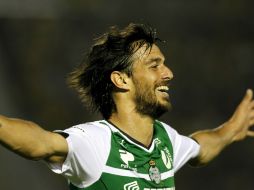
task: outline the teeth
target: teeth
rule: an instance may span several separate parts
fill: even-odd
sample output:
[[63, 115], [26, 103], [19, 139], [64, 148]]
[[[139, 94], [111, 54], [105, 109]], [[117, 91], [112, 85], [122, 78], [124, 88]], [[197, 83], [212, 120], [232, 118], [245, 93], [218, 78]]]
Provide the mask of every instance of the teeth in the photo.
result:
[[168, 86], [161, 86], [157, 88], [157, 90], [162, 91], [168, 91], [169, 90]]

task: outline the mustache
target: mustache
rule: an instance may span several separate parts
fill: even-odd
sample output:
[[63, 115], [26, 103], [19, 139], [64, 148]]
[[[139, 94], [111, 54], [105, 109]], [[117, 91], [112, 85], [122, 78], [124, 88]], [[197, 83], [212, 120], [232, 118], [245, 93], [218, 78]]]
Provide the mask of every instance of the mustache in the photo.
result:
[[163, 81], [159, 82], [155, 84], [155, 88], [162, 86], [166, 86], [170, 88], [171, 86], [171, 82], [167, 81]]

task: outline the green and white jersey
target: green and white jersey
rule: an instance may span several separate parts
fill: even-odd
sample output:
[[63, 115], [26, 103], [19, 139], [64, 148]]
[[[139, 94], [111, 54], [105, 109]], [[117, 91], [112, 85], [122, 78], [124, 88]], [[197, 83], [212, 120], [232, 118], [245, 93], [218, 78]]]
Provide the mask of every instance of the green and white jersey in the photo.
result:
[[190, 159], [196, 157], [199, 152], [199, 145], [193, 140], [187, 137], [180, 135], [171, 127], [159, 121], [155, 121], [154, 128], [153, 140], [149, 148], [143, 146], [133, 139], [105, 120], [98, 121], [77, 125], [63, 131], [69, 134], [67, 138], [69, 151], [65, 162], [61, 165], [51, 164], [50, 166], [53, 171], [66, 177], [69, 181], [71, 190], [175, 190], [174, 177], [174, 173]]

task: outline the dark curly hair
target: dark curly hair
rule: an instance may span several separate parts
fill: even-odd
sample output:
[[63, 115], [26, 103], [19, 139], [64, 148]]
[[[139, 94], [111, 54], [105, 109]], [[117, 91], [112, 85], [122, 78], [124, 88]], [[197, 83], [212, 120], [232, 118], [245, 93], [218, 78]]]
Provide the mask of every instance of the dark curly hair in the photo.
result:
[[120, 29], [115, 26], [111, 27], [109, 31], [96, 39], [90, 50], [81, 64], [69, 75], [68, 80], [69, 85], [77, 90], [82, 100], [86, 105], [91, 106], [93, 110], [100, 111], [102, 115], [107, 120], [115, 110], [116, 112], [116, 107], [112, 95], [114, 85], [109, 77], [113, 71], [119, 71], [124, 72], [130, 77], [132, 73], [132, 55], [145, 44], [147, 45], [147, 49], [150, 49], [152, 45], [159, 39], [156, 36], [156, 31], [147, 25], [141, 24], [136, 24], [131, 23], [127, 27]]

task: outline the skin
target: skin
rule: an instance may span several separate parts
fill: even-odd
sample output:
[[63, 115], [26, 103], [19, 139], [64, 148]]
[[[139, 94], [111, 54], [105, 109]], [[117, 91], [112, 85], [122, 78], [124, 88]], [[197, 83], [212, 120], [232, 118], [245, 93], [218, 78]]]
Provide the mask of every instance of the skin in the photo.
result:
[[[153, 128], [154, 118], [150, 115], [141, 113], [136, 111], [136, 106], [135, 98], [137, 90], [142, 91], [146, 94], [151, 94], [150, 98], [152, 102], [157, 100], [159, 104], [170, 109], [169, 95], [167, 93], [156, 90], [156, 84], [167, 84], [173, 77], [173, 73], [164, 63], [165, 59], [158, 46], [153, 45], [151, 51], [144, 52], [146, 48], [144, 47], [138, 50], [134, 56], [133, 74], [130, 78], [123, 73], [117, 72], [113, 72], [111, 76], [112, 82], [119, 88], [126, 90], [126, 93], [117, 93], [113, 95], [117, 106], [117, 112], [112, 114], [111, 118], [109, 120], [117, 126], [123, 131], [147, 147], [150, 145], [153, 135]], [[254, 136], [254, 132], [249, 129], [254, 123], [254, 107], [253, 94], [252, 90], [248, 89], [243, 99], [230, 119], [217, 128], [210, 130], [203, 130], [190, 135], [194, 139], [200, 144], [200, 152], [197, 158], [191, 161], [192, 166], [204, 165], [209, 162], [217, 156], [225, 147], [234, 142], [245, 139], [248, 136]], [[136, 123], [139, 123], [139, 128], [136, 127]], [[136, 81], [140, 81], [138, 87]], [[149, 61], [150, 60], [157, 60], [157, 62]]]
[[[171, 106], [169, 100], [169, 93], [161, 92], [155, 87], [159, 85], [168, 86], [169, 82], [173, 77], [173, 73], [164, 63], [165, 59], [159, 48], [155, 45], [153, 45], [150, 51], [146, 51], [146, 47], [142, 47], [135, 53], [133, 58], [134, 60], [132, 76], [128, 77], [125, 73], [118, 72], [116, 71], [111, 74], [111, 79], [117, 88], [124, 90], [124, 93], [121, 91], [113, 94], [117, 109], [117, 112], [113, 113], [109, 120], [113, 123], [119, 128], [130, 136], [141, 143], [145, 146], [148, 147], [151, 143], [153, 135], [153, 128], [154, 118], [147, 114], [144, 114], [137, 111], [136, 97], [137, 91], [141, 91], [145, 94], [150, 94], [150, 101], [156, 101], [162, 106], [169, 109]], [[141, 81], [139, 86], [137, 88], [137, 81]], [[140, 127], [136, 128], [136, 123], [138, 123]]]
[[19, 119], [10, 118], [0, 115], [0, 121], [1, 125], [0, 130], [0, 143], [7, 148], [25, 158], [33, 160], [41, 160], [43, 159], [50, 162], [59, 162], [59, 163], [63, 162], [68, 152], [68, 148], [66, 140], [60, 135], [56, 133], [50, 132], [43, 129], [35, 123]]
[[210, 130], [199, 131], [191, 135], [191, 137], [197, 140], [201, 146], [200, 152], [198, 157], [194, 160], [192, 162], [193, 165], [203, 165], [209, 162], [215, 157], [227, 146], [234, 142], [242, 140], [249, 136], [250, 137], [254, 137], [254, 131], [251, 131], [251, 128], [254, 124], [254, 109], [253, 90], [248, 89], [244, 97], [229, 120], [227, 121], [217, 128]]
[[[173, 79], [173, 73], [164, 63], [165, 59], [158, 46], [153, 45], [150, 52], [145, 50], [145, 47], [140, 48], [133, 56], [133, 69], [132, 76], [128, 76], [124, 73], [117, 71], [111, 72], [111, 80], [117, 88], [122, 89], [115, 91], [112, 95], [116, 105], [116, 110], [109, 119], [114, 124], [123, 131], [147, 147], [151, 144], [153, 136], [153, 123], [156, 118], [152, 115], [139, 110], [137, 103], [137, 96], [142, 95], [144, 99], [151, 103], [155, 103], [160, 106], [166, 111], [170, 109], [171, 105], [169, 99], [169, 93], [158, 90], [159, 86], [168, 86], [169, 82]], [[39, 160], [43, 159], [55, 163], [62, 163], [66, 158], [68, 151], [67, 141], [61, 135], [44, 130], [39, 126], [33, 122], [5, 117], [0, 115], [0, 143], [12, 151], [26, 158], [33, 160]], [[249, 89], [241, 102], [230, 119], [217, 128], [210, 130], [199, 131], [191, 135], [199, 143], [201, 148], [198, 157], [192, 161], [192, 165], [201, 165], [207, 163], [218, 155], [225, 147], [234, 142], [245, 139], [248, 136], [254, 136], [254, 132], [250, 131], [250, 127], [254, 124], [254, 109], [253, 92]], [[138, 122], [139, 128], [135, 127]]]

